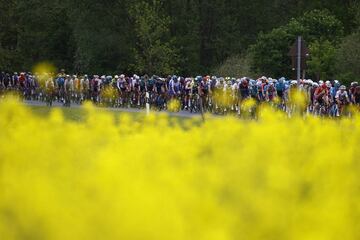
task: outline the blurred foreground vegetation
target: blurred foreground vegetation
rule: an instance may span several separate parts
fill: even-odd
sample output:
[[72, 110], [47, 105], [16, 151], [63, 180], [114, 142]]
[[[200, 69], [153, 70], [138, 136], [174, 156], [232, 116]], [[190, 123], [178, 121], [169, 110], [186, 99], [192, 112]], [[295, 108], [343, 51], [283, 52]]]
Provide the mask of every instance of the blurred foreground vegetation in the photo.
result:
[[60, 109], [54, 109], [48, 117], [39, 117], [27, 108], [12, 100], [0, 102], [0, 238], [8, 240], [23, 239], [157, 239], [192, 239], [196, 240], [253, 239], [340, 239], [355, 240], [360, 238], [358, 227], [360, 220], [360, 181], [358, 176], [360, 168], [360, 125], [359, 116], [337, 121], [309, 117], [305, 119], [296, 117], [290, 119], [282, 114], [264, 109], [258, 121], [242, 121], [230, 118], [212, 119], [198, 126], [189, 125], [188, 131], [169, 122], [166, 116], [149, 116], [140, 124], [124, 114], [115, 125], [113, 114], [86, 105], [86, 120], [79, 122], [65, 120]]

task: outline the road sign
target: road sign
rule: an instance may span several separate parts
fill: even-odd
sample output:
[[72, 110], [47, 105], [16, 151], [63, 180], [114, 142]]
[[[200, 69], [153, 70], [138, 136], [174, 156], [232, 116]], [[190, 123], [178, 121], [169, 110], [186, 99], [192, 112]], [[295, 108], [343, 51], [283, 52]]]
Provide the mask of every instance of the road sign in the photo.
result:
[[[292, 58], [292, 68], [297, 70], [298, 66], [298, 58], [300, 57], [300, 68], [303, 70], [307, 69], [306, 61], [309, 56], [309, 50], [306, 45], [306, 43], [301, 36], [301, 40], [297, 39], [291, 48], [288, 55]], [[299, 50], [300, 47], [300, 56], [299, 54], [298, 55]]]
[[297, 40], [292, 47], [289, 52], [289, 56], [291, 56], [292, 60], [292, 67], [297, 73], [297, 77], [298, 85], [300, 85], [301, 75], [301, 71], [306, 72], [304, 71], [307, 67], [306, 64], [306, 60], [309, 55], [309, 51], [304, 40], [303, 40], [301, 36], [298, 36]]

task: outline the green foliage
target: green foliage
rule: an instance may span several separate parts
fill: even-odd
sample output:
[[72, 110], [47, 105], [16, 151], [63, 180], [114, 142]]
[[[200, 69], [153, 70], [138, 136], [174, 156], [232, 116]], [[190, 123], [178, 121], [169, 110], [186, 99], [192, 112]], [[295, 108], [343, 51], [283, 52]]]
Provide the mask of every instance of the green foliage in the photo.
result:
[[311, 56], [308, 62], [308, 70], [310, 74], [316, 76], [317, 80], [323, 79], [327, 80], [333, 78], [335, 73], [336, 55], [336, 49], [330, 41], [326, 40], [322, 42], [320, 41], [316, 41], [311, 44], [309, 48], [311, 53]]
[[130, 50], [132, 46], [133, 31], [131, 29], [127, 8], [128, 1], [118, 1], [108, 0], [104, 1], [88, 0], [82, 1], [68, 1], [67, 5], [69, 10], [68, 15], [71, 20], [70, 23], [73, 29], [73, 33], [75, 44], [75, 49], [74, 53], [75, 59], [75, 70], [80, 72], [95, 73], [114, 73], [117, 71], [127, 71], [131, 58]]
[[277, 28], [266, 34], [262, 33], [258, 36], [257, 42], [251, 47], [252, 57], [252, 66], [255, 71], [276, 77], [293, 75], [290, 62], [290, 58], [288, 54], [291, 46], [299, 35], [304, 37], [307, 43], [312, 44], [316, 41], [328, 41], [335, 45], [339, 43], [344, 33], [342, 24], [336, 17], [332, 15], [326, 10], [321, 11], [317, 10], [305, 13], [304, 16], [291, 20], [287, 25]]
[[360, 2], [358, 2], [354, 4], [352, 8], [353, 12], [354, 12], [355, 20], [354, 19], [355, 23], [355, 25], [360, 31]]
[[53, 1], [49, 2], [44, 0], [40, 0], [36, 1], [18, 1], [16, 7], [18, 28], [17, 37], [17, 49], [20, 53], [20, 59], [24, 68], [30, 70], [37, 63], [45, 60], [52, 62], [56, 65], [68, 68], [72, 68], [73, 62], [71, 48], [72, 50], [71, 41], [72, 33], [69, 24], [69, 19], [67, 18], [65, 6], [64, 4], [57, 1]]
[[246, 76], [250, 77], [256, 75], [251, 72], [250, 65], [250, 60], [248, 55], [240, 56], [242, 55], [234, 55], [225, 60], [222, 64], [213, 70], [213, 75], [218, 76], [242, 77]]
[[356, 80], [359, 81], [360, 79], [360, 32], [358, 32], [353, 34], [346, 37], [341, 44], [336, 54], [336, 65], [337, 75], [339, 79], [349, 83]]
[[334, 43], [339, 43], [344, 34], [344, 28], [342, 23], [333, 15], [327, 10], [313, 10], [315, 11], [308, 12], [298, 19], [299, 24], [303, 27], [301, 32], [297, 33], [302, 35], [306, 38], [309, 43], [319, 40], [327, 40]]
[[150, 3], [141, 1], [130, 8], [129, 12], [131, 17], [133, 20], [136, 47], [134, 49], [134, 54], [135, 62], [134, 69], [140, 73], [157, 74], [171, 74], [175, 72], [178, 61], [177, 53], [174, 47], [174, 39], [171, 38], [169, 26], [170, 26], [170, 18], [163, 13], [161, 1], [157, 0], [154, 0]]
[[283, 76], [283, 74], [290, 74], [290, 60], [287, 56], [287, 52], [294, 38], [294, 36], [287, 33], [286, 29], [282, 27], [275, 29], [268, 34], [260, 33], [257, 41], [255, 45], [251, 47], [252, 65], [252, 70], [256, 72], [260, 72], [266, 75], [275, 77], [279, 76]]
[[16, 60], [18, 56], [16, 49], [17, 41], [17, 27], [15, 24], [11, 24], [16, 20], [15, 0], [10, 0], [6, 1], [0, 1], [0, 58], [0, 69], [6, 70], [10, 71], [15, 69], [20, 66]]
[[[186, 75], [207, 74], [233, 56], [247, 54], [250, 45], [255, 43], [256, 51], [251, 52], [253, 69], [262, 74], [291, 76], [290, 61], [287, 55], [288, 49], [298, 34], [302, 34], [310, 45], [315, 40], [323, 41], [328, 40], [337, 46], [342, 35], [351, 33], [360, 26], [360, 1], [328, 0], [300, 0], [296, 1], [282, 0], [275, 1], [257, 0], [209, 0], [205, 1], [187, 0], [121, 0], [84, 0], [78, 1], [62, 0], [0, 0], [0, 70], [31, 70], [32, 66], [38, 62], [46, 60], [52, 62], [59, 68], [65, 68], [69, 72], [73, 71], [90, 73], [112, 73], [142, 71], [168, 72], [177, 70], [179, 74]], [[310, 11], [315, 9], [329, 9], [329, 11]], [[151, 46], [144, 44], [151, 38]], [[341, 21], [344, 27], [342, 32]], [[303, 12], [309, 12], [303, 16]]]

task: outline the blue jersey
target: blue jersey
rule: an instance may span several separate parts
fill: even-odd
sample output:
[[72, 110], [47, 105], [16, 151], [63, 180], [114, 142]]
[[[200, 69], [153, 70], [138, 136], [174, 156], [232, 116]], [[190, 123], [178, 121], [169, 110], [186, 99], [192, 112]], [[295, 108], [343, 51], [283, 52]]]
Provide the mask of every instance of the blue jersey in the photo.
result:
[[285, 91], [285, 83], [281, 82], [276, 83], [276, 87], [275, 85], [276, 91], [281, 92]]

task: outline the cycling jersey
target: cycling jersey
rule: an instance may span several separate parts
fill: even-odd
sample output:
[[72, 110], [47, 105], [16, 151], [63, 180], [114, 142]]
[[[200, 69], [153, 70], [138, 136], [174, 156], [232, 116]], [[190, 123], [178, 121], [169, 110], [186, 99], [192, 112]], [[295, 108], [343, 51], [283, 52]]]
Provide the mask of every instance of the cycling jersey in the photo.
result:
[[118, 78], [117, 84], [117, 88], [122, 91], [125, 91], [126, 89], [126, 80], [124, 78], [120, 78], [119, 80]]
[[360, 104], [360, 92], [355, 92], [354, 95], [354, 100], [355, 104]]
[[250, 92], [247, 82], [242, 82], [239, 87], [239, 90], [240, 96], [243, 100], [244, 99], [248, 98], [250, 94]]
[[156, 80], [155, 86], [158, 94], [159, 93], [165, 93], [165, 82], [164, 82], [160, 80], [159, 80], [157, 82]]
[[176, 95], [180, 90], [180, 82], [178, 81], [174, 81], [172, 78], [169, 83], [169, 91], [170, 95]]
[[342, 103], [344, 103], [349, 102], [349, 98], [347, 93], [348, 92], [344, 91], [339, 90], [336, 94], [336, 97], [334, 97]]

